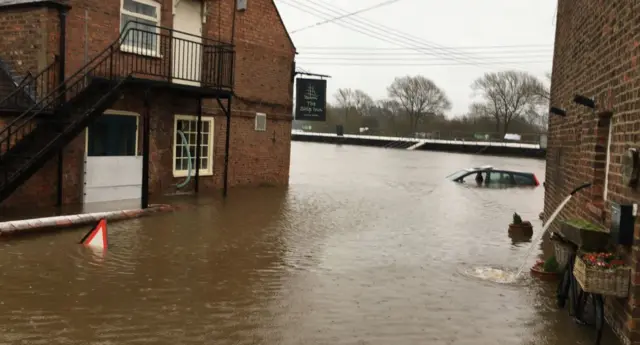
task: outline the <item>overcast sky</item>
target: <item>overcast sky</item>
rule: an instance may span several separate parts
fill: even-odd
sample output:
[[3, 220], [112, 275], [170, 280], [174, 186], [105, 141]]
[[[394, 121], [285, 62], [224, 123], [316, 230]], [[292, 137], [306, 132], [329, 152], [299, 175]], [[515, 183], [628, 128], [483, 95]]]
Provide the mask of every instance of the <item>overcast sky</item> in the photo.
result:
[[[320, 0], [275, 0], [281, 14], [298, 50], [297, 65], [301, 70], [332, 76], [328, 83], [328, 101], [335, 102], [333, 95], [338, 88], [362, 89], [376, 100], [387, 97], [386, 89], [396, 76], [421, 74], [432, 80], [445, 91], [452, 102], [452, 108], [448, 116], [465, 114], [474, 96], [469, 84], [485, 73], [509, 69], [523, 70], [538, 76], [546, 83], [545, 73], [551, 71], [555, 25], [556, 0]], [[320, 22], [342, 16], [346, 16], [336, 21], [312, 26]], [[351, 16], [344, 15], [380, 5], [380, 6]]]

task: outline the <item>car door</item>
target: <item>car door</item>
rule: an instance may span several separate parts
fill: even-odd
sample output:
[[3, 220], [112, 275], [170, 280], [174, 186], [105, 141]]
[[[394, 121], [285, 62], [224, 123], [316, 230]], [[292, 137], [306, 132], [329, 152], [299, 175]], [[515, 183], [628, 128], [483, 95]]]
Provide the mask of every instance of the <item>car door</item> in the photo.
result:
[[528, 186], [535, 186], [536, 184], [532, 176], [530, 176], [526, 174], [517, 173], [513, 173], [514, 180], [517, 185]]

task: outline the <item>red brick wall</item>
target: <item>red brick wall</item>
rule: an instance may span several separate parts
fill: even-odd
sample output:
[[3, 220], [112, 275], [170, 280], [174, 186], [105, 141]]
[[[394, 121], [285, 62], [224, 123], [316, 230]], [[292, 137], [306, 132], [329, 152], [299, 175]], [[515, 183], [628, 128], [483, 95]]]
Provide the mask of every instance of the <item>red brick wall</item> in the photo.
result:
[[57, 10], [42, 7], [32, 8], [16, 8], [10, 7], [4, 8], [0, 7], [0, 42], [0, 57], [12, 67], [19, 76], [24, 76], [28, 72], [36, 73], [53, 61], [53, 55], [58, 53], [57, 44], [57, 35], [58, 19]]
[[[0, 7], [0, 57], [13, 68], [20, 78], [28, 72], [35, 74], [53, 62], [53, 57], [59, 53], [59, 18], [57, 9], [41, 7]], [[22, 206], [26, 207], [41, 206], [48, 206], [55, 203], [56, 193], [55, 185], [57, 157], [49, 162], [24, 185], [18, 188], [1, 206]], [[65, 194], [65, 202], [70, 203], [79, 202], [78, 181], [82, 175], [77, 171], [70, 171], [64, 175], [66, 183], [71, 186]], [[78, 161], [74, 159], [74, 152], [78, 152], [78, 145], [75, 143], [68, 146], [66, 150], [71, 160], [67, 162], [78, 166]], [[2, 117], [0, 121], [0, 130], [4, 127], [3, 123], [10, 121], [10, 117]], [[84, 148], [83, 144], [79, 147]]]
[[[275, 6], [271, 0], [252, 0], [247, 11], [237, 13], [236, 30], [235, 91], [237, 95], [232, 102], [232, 113], [229, 170], [229, 186], [281, 185], [289, 183], [290, 141], [293, 85], [291, 75], [295, 51], [278, 16]], [[120, 1], [70, 0], [71, 10], [68, 16], [68, 30], [66, 75], [70, 76], [85, 64], [85, 47], [90, 59], [114, 41], [119, 35]], [[175, 192], [175, 184], [183, 180], [172, 175], [174, 113], [196, 115], [196, 100], [168, 93], [157, 93], [152, 96], [150, 191], [153, 197]], [[56, 158], [51, 160], [45, 167], [16, 191], [1, 207], [51, 205], [55, 199]], [[215, 101], [205, 101], [203, 116], [215, 116], [214, 175], [201, 177], [201, 191], [206, 192], [222, 187], [226, 118]], [[84, 135], [80, 135], [65, 151], [65, 203], [76, 203], [82, 200], [82, 170], [84, 155]], [[231, 42], [231, 29], [235, 0], [207, 0], [207, 20], [204, 28], [205, 36]], [[130, 88], [112, 108], [144, 114], [143, 97], [141, 89]], [[158, 1], [162, 3], [162, 26], [172, 27], [171, 0]], [[266, 113], [268, 121], [266, 132], [254, 131], [254, 117], [256, 112]]]
[[[233, 112], [230, 160], [230, 185], [253, 184], [288, 184], [290, 157], [290, 138], [293, 103], [293, 90], [292, 71], [295, 54], [295, 49], [280, 18], [276, 7], [272, 0], [253, 0], [248, 3], [247, 10], [236, 14], [234, 43], [236, 47], [235, 72], [235, 92], [237, 96], [233, 101]], [[231, 41], [233, 13], [236, 0], [219, 0], [210, 2], [209, 13], [220, 13], [221, 17], [208, 21], [206, 29], [210, 37], [216, 37], [222, 41]], [[255, 112], [267, 113], [268, 123], [266, 132], [253, 132]], [[205, 102], [205, 112], [212, 113], [216, 111], [217, 105]], [[226, 120], [221, 117], [216, 125], [223, 126]], [[220, 141], [216, 146], [223, 147], [224, 143]], [[219, 140], [223, 140], [225, 136], [219, 135]], [[221, 163], [224, 156], [218, 156]]]
[[[578, 194], [561, 213], [559, 218], [580, 217], [610, 227], [610, 202], [623, 203], [640, 202], [640, 192], [622, 184], [621, 171], [621, 155], [640, 141], [640, 106], [637, 89], [640, 81], [637, 58], [640, 53], [640, 2], [624, 0], [577, 2], [569, 0], [559, 0], [558, 4], [557, 23], [551, 91], [551, 105], [567, 110], [567, 117], [552, 115], [550, 119], [546, 177], [545, 216], [549, 216], [573, 188], [585, 182], [593, 182], [594, 187]], [[607, 311], [610, 323], [623, 337], [635, 344], [640, 344], [640, 331], [635, 325], [640, 314], [640, 290], [640, 279], [636, 278], [631, 290], [631, 299], [609, 299]], [[608, 125], [594, 113], [603, 114], [608, 112], [612, 114], [613, 137], [611, 150], [607, 201], [603, 198]], [[630, 248], [618, 248], [626, 256], [634, 269], [632, 277], [640, 277], [639, 252]], [[575, 93], [595, 98], [599, 106], [595, 113], [589, 109], [571, 102]], [[636, 239], [640, 238], [640, 222], [636, 221]], [[556, 221], [552, 228], [558, 227]]]
[[[254, 131], [254, 111], [246, 112], [239, 110], [232, 116], [231, 125], [229, 173], [229, 186], [283, 185], [288, 183], [291, 122], [284, 120], [269, 120], [265, 132]], [[180, 97], [169, 92], [152, 93], [151, 111], [152, 115], [150, 139], [151, 162], [150, 167], [150, 191], [152, 198], [177, 192], [175, 185], [183, 181], [184, 177], [174, 178], [172, 173], [174, 136], [174, 115], [197, 115], [196, 101], [192, 98]], [[223, 182], [225, 137], [226, 133], [226, 117], [219, 111], [214, 113], [204, 113], [203, 117], [214, 117], [214, 154], [213, 176], [200, 176], [201, 192], [206, 193], [222, 188]], [[124, 97], [110, 108], [117, 110], [132, 111], [144, 115], [143, 95], [141, 90], [127, 90]], [[142, 150], [142, 129], [139, 133], [139, 154]], [[181, 192], [194, 190], [192, 184], [180, 190]]]

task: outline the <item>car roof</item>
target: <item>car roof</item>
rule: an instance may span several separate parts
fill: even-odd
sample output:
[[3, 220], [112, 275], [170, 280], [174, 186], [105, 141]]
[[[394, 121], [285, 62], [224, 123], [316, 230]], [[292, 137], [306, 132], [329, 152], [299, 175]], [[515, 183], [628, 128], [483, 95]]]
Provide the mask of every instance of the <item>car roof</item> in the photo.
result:
[[496, 169], [492, 166], [488, 165], [485, 166], [478, 167], [463, 169], [466, 171], [470, 173], [477, 172], [483, 172], [490, 171], [503, 172], [521, 174], [525, 174], [530, 175], [534, 173], [529, 172], [501, 169]]
[[493, 167], [489, 165], [484, 166], [471, 168], [464, 169], [467, 171], [470, 171], [468, 172], [483, 170], [481, 171], [489, 170], [493, 170]]

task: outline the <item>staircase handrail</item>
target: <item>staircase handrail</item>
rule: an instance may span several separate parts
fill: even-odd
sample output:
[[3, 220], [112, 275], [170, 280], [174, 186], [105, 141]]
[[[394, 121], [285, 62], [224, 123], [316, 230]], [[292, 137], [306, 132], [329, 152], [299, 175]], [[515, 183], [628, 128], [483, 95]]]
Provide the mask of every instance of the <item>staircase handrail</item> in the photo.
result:
[[[29, 97], [33, 98], [33, 95], [26, 91], [29, 86], [37, 85], [38, 81], [46, 74], [47, 74], [58, 67], [59, 59], [58, 55], [54, 55], [54, 61], [51, 63], [38, 73], [34, 75], [30, 72], [28, 72], [18, 85], [16, 89], [14, 90], [8, 95], [0, 100], [0, 106], [1, 106], [14, 96], [21, 92], [25, 92]], [[56, 72], [54, 79], [58, 77]]]

